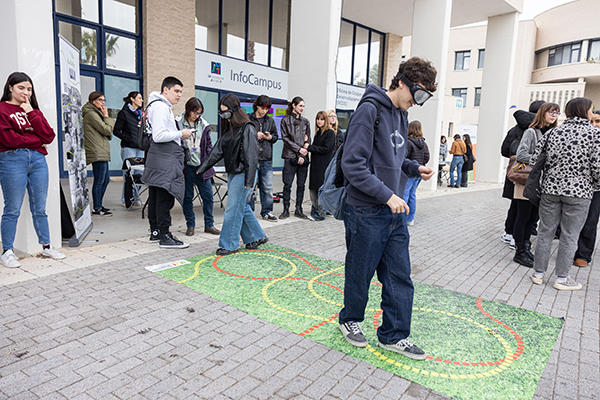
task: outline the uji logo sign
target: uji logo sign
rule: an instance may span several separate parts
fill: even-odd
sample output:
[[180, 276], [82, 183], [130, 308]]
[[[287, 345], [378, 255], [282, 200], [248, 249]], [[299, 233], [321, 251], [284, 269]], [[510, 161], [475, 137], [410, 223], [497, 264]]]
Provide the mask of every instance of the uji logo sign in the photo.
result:
[[214, 74], [220, 75], [221, 73], [221, 63], [219, 62], [211, 62], [211, 73]]

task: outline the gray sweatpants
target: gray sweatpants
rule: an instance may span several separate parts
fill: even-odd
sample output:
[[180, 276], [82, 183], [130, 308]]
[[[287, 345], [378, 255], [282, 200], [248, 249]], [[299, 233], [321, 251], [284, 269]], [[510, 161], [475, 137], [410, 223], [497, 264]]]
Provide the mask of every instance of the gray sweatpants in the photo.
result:
[[552, 243], [557, 227], [560, 222], [561, 230], [555, 269], [556, 276], [566, 277], [573, 262], [574, 255], [577, 249], [577, 242], [582, 228], [586, 220], [591, 199], [583, 199], [571, 197], [542, 194], [539, 209], [539, 220], [537, 242], [535, 250], [534, 267], [536, 271], [546, 271], [548, 267]]

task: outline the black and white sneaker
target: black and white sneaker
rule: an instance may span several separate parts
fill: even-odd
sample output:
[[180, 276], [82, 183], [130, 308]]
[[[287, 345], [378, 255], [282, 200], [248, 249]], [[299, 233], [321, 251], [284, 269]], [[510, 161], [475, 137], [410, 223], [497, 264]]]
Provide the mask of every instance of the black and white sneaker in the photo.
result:
[[278, 221], [277, 217], [270, 212], [262, 216], [262, 220], [263, 219], [269, 222], [276, 222]]
[[158, 230], [151, 231], [151, 232], [149, 240], [150, 243], [154, 243], [158, 244], [160, 241], [160, 235]]
[[181, 249], [189, 247], [189, 244], [181, 241], [174, 236], [170, 232], [165, 234], [160, 234], [160, 239], [159, 246], [162, 248], [172, 248]]
[[354, 321], [349, 322], [338, 325], [345, 339], [351, 344], [358, 347], [367, 347], [368, 343], [359, 323]]
[[92, 211], [92, 215], [100, 216], [111, 217], [112, 216], [112, 212], [109, 211], [102, 208], [101, 209], [95, 210]]
[[267, 243], [269, 239], [268, 238], [267, 236], [264, 237], [256, 241], [246, 244], [246, 249], [251, 250], [257, 249], [260, 245]]
[[426, 353], [421, 349], [417, 346], [413, 344], [407, 339], [403, 339], [394, 344], [384, 344], [378, 341], [378, 345], [383, 348], [400, 354], [412, 359], [417, 360], [426, 360]]

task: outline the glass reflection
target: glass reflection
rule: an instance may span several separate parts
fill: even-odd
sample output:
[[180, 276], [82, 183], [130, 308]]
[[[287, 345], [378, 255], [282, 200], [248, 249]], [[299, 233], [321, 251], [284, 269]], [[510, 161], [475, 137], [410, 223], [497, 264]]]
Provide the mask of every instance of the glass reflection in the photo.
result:
[[86, 65], [97, 66], [97, 34], [96, 30], [80, 26], [75, 25], [60, 21], [59, 24], [59, 33], [64, 37], [72, 44], [80, 50], [80, 63]]

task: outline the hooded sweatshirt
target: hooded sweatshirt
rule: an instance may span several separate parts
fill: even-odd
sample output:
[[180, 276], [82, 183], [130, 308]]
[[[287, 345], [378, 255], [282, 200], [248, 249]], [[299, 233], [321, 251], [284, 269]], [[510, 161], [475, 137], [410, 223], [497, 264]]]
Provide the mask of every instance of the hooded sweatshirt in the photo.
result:
[[377, 114], [377, 107], [370, 103], [363, 103], [358, 107], [353, 116], [345, 136], [343, 156], [341, 165], [347, 184], [347, 204], [355, 206], [365, 206], [386, 204], [393, 194], [402, 197], [406, 183], [406, 175], [413, 177], [418, 175], [419, 163], [405, 158], [408, 127], [407, 112], [401, 109], [396, 109], [384, 90], [375, 85], [368, 85], [362, 99], [372, 98], [381, 104], [380, 109], [380, 120], [377, 137], [374, 142], [374, 124]]
[[178, 130], [172, 109], [172, 105], [158, 90], [150, 93], [148, 105], [155, 100], [161, 100], [154, 103], [147, 108], [147, 118], [151, 125], [152, 140], [157, 143], [163, 143], [171, 141], [174, 141], [181, 146], [182, 131]]

